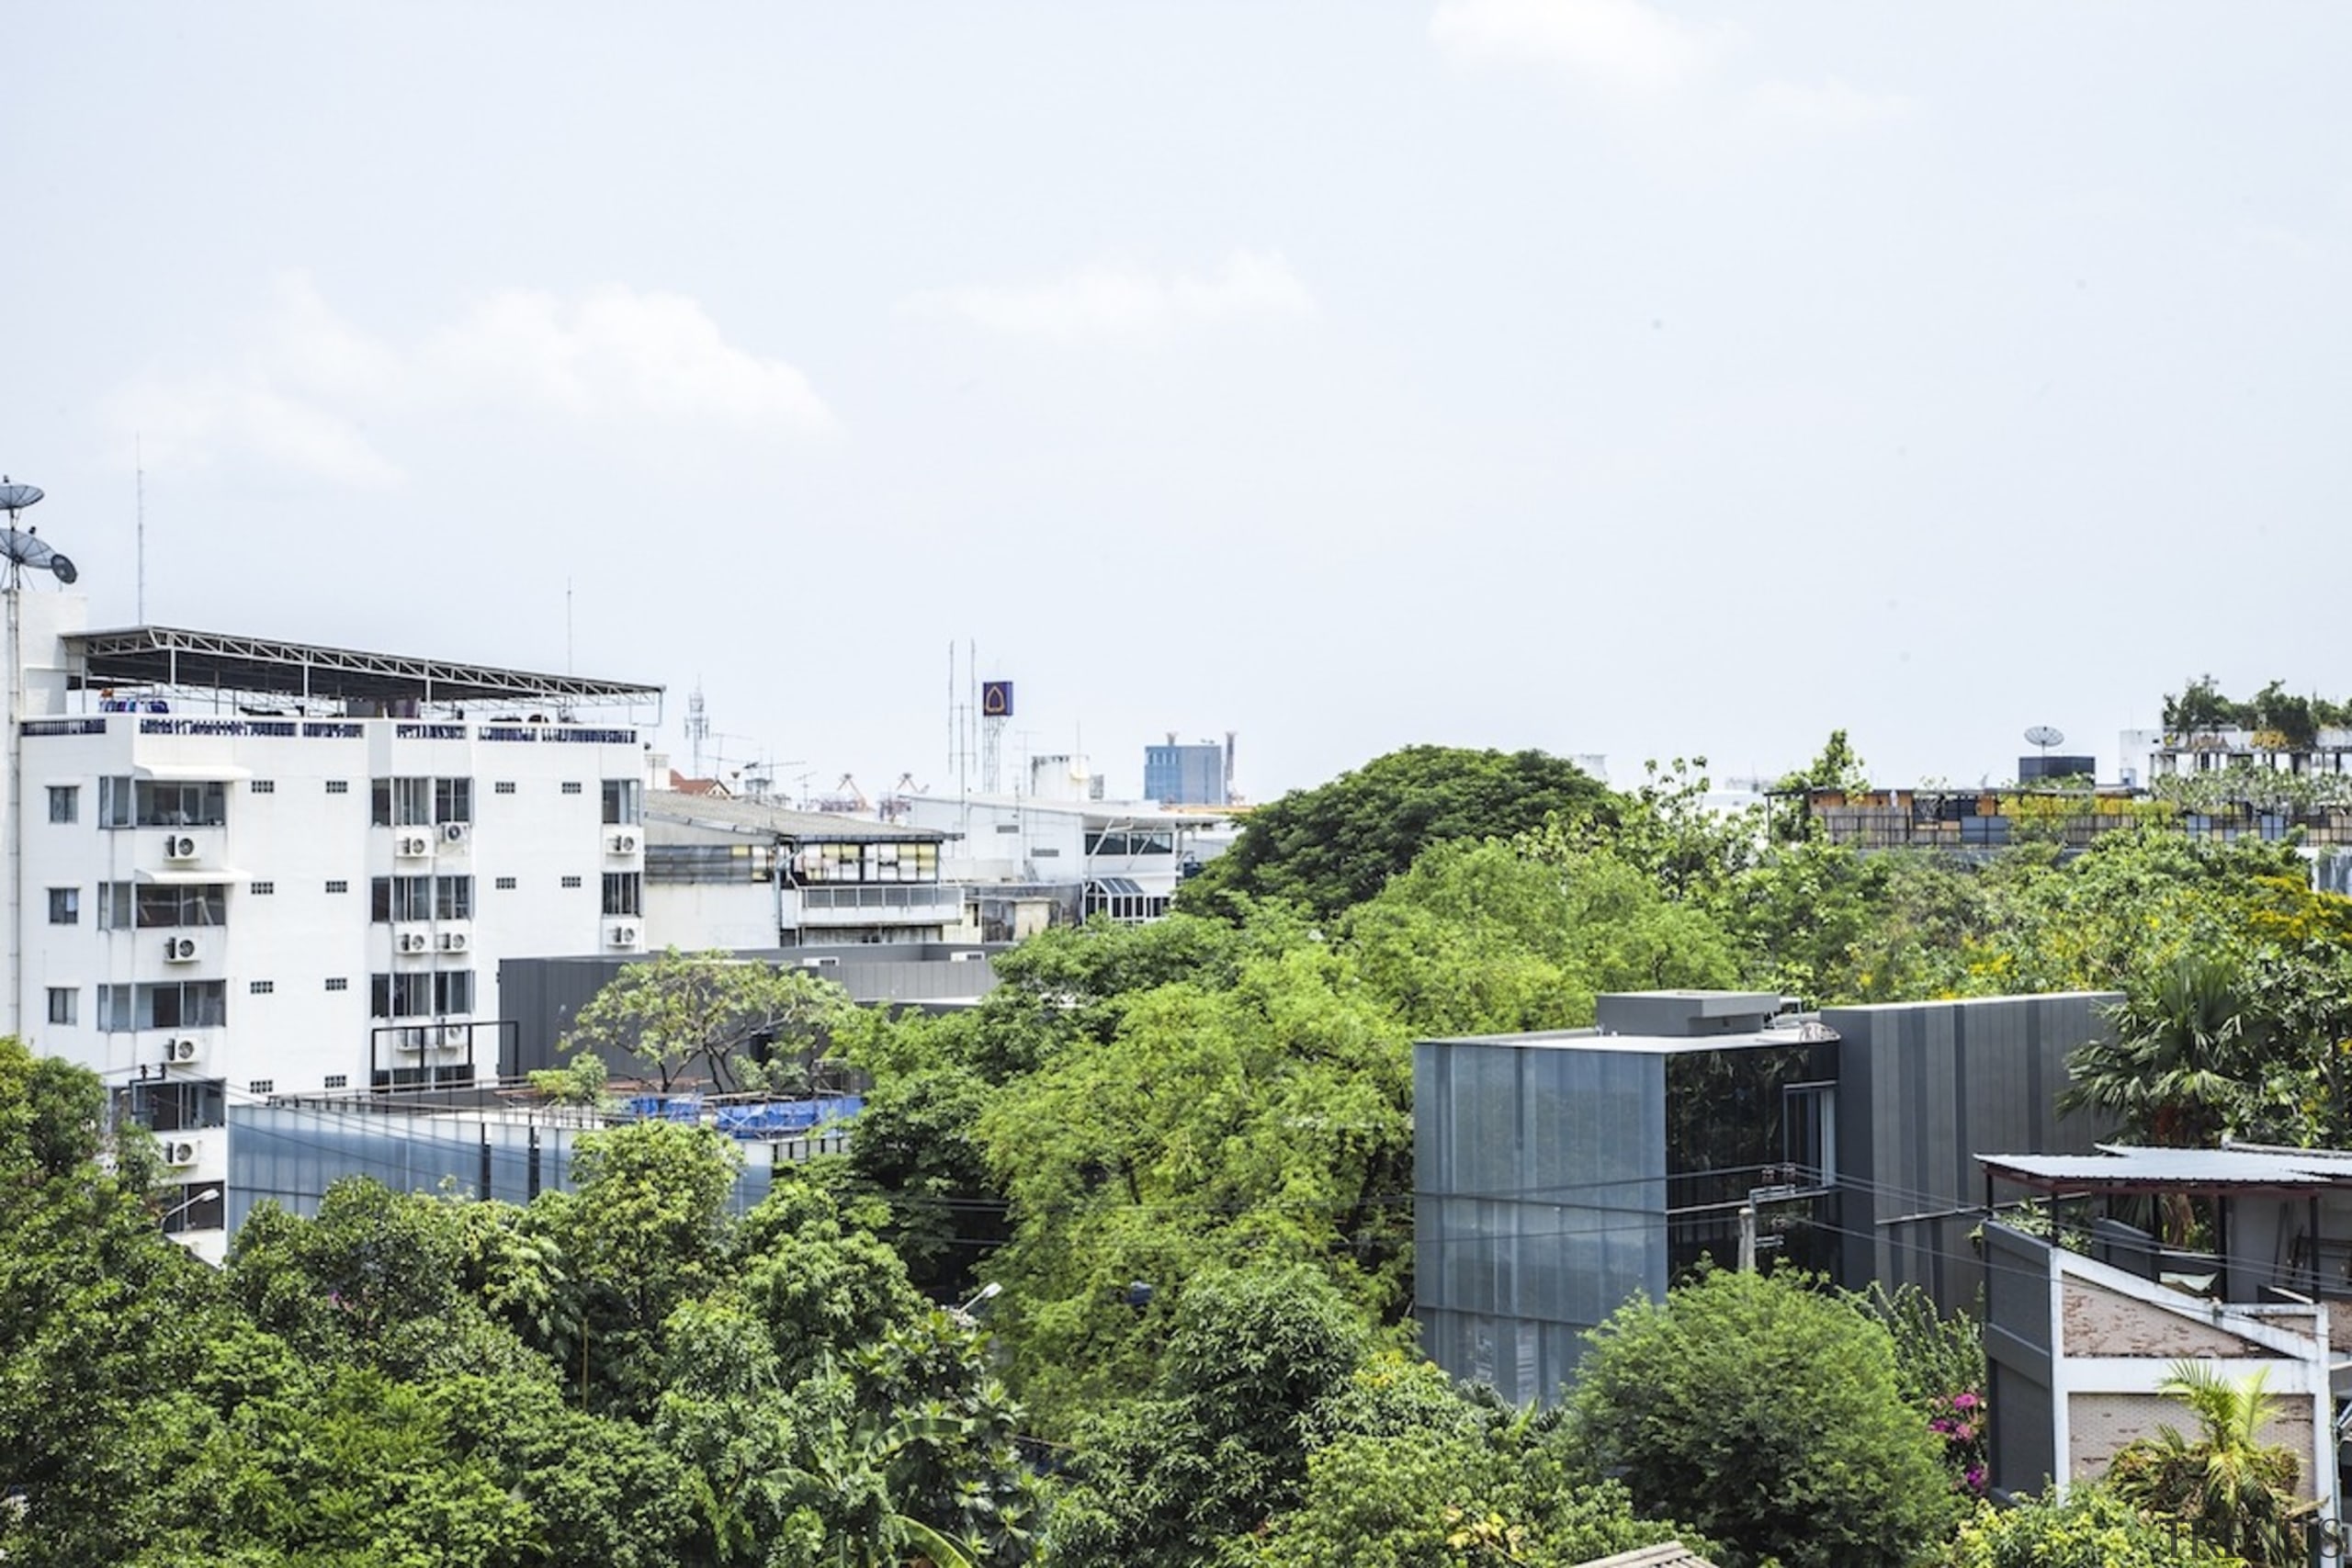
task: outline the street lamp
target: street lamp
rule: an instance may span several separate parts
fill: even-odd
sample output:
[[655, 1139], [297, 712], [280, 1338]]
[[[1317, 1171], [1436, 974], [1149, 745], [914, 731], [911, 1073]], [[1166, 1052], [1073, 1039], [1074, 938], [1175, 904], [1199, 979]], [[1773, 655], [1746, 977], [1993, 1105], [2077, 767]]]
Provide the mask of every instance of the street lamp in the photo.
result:
[[190, 1196], [164, 1213], [160, 1218], [159, 1226], [168, 1226], [172, 1221], [192, 1207], [219, 1199], [222, 1195], [219, 1187], [211, 1187]]
[[975, 1329], [978, 1326], [973, 1315], [976, 1309], [992, 1300], [1002, 1292], [1001, 1282], [991, 1281], [985, 1284], [975, 1294], [963, 1303], [949, 1310], [948, 1315], [963, 1328]]

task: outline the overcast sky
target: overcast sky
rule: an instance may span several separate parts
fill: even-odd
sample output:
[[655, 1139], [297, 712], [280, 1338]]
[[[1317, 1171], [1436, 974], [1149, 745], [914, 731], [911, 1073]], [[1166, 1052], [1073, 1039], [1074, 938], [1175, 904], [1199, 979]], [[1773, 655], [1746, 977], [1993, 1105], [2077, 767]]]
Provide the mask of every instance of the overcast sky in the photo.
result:
[[2149, 723], [2186, 673], [2352, 694], [2338, 612], [2352, 467], [2352, 11], [2337, 5], [1646, 6], [1636, 0], [1420, 0], [1414, 4], [412, 4], [19, 5], [5, 28], [0, 468], [48, 489], [41, 532], [79, 560], [98, 625], [134, 620], [134, 436], [144, 448], [150, 621], [551, 668], [564, 665], [568, 581], [579, 671], [667, 684], [671, 747], [697, 681], [729, 752], [831, 780], [944, 782], [948, 643], [1019, 684], [1011, 752], [1084, 749], [1128, 793], [1148, 739], [1239, 730], [1239, 783], [1261, 798], [1417, 741], [1605, 753], [1621, 783], [1647, 757], [1705, 751], [1722, 774], [1788, 768], [1843, 725], [1881, 779], [2008, 777], [2028, 724], [2055, 724], [2112, 772], [2119, 728]]

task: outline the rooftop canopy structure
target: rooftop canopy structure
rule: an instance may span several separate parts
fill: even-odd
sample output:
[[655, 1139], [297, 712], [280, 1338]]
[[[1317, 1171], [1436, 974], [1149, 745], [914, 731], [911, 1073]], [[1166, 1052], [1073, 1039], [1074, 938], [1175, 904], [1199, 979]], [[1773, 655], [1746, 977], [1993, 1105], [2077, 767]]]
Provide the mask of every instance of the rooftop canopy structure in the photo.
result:
[[67, 634], [68, 683], [75, 691], [157, 688], [181, 693], [289, 699], [302, 705], [341, 705], [347, 709], [398, 713], [405, 704], [422, 707], [468, 704], [539, 705], [550, 708], [650, 705], [658, 719], [662, 687], [650, 685], [163, 626], [144, 626]]

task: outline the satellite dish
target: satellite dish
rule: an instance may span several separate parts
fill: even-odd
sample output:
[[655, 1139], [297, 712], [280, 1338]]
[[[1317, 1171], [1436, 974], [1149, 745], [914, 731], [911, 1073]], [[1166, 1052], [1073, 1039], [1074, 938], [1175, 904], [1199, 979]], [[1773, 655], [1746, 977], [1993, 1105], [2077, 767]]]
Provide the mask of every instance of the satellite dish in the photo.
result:
[[2064, 743], [2064, 737], [2062, 731], [2053, 727], [2046, 726], [2036, 726], [2025, 730], [2024, 739], [2045, 752], [2051, 748]]
[[79, 576], [73, 562], [37, 536], [37, 529], [17, 527], [17, 513], [41, 501], [44, 492], [37, 486], [17, 483], [0, 474], [0, 510], [7, 513], [7, 526], [0, 529], [0, 562], [6, 562], [6, 588], [13, 593], [19, 586], [23, 569], [28, 566], [51, 571], [62, 584], [72, 584]]
[[71, 585], [78, 580], [78, 570], [70, 558], [61, 553], [52, 552], [49, 563], [49, 568], [62, 585]]
[[0, 509], [9, 513], [12, 522], [17, 513], [40, 502], [45, 493], [37, 486], [16, 483], [0, 474]]

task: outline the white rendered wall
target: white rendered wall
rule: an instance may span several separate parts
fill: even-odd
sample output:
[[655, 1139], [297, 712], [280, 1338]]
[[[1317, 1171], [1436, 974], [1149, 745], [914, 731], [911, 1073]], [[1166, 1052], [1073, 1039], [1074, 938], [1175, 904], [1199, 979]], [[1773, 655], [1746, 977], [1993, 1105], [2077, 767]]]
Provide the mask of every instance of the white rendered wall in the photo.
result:
[[[34, 1046], [94, 1066], [114, 1086], [164, 1067], [164, 1032], [100, 1032], [95, 987], [184, 979], [225, 979], [227, 1024], [204, 1041], [204, 1062], [175, 1076], [226, 1078], [232, 1097], [261, 1080], [277, 1093], [319, 1092], [337, 1075], [354, 1090], [368, 1086], [371, 1049], [370, 976], [466, 968], [475, 975], [473, 1019], [496, 1020], [499, 959], [613, 951], [615, 928], [643, 923], [603, 915], [603, 873], [641, 870], [642, 852], [616, 852], [602, 816], [602, 780], [638, 779], [642, 765], [635, 730], [566, 726], [434, 725], [410, 720], [277, 720], [113, 714], [35, 721], [23, 742], [23, 953], [9, 993]], [[373, 876], [471, 874], [474, 919], [447, 927], [465, 936], [464, 953], [442, 952], [437, 940], [424, 955], [395, 955], [392, 926], [370, 922]], [[226, 926], [213, 930], [100, 930], [97, 885], [190, 871], [216, 874], [228, 886]], [[370, 826], [370, 782], [378, 776], [470, 777], [473, 823], [457, 842], [435, 829], [429, 857], [395, 857], [396, 829]], [[146, 774], [229, 781], [225, 827], [104, 829], [97, 824], [99, 779]], [[79, 923], [48, 923], [48, 888], [79, 889]], [[79, 786], [79, 821], [51, 823], [48, 787]], [[48, 988], [75, 989], [77, 1021], [70, 1026], [48, 1023]], [[166, 935], [194, 936], [200, 953], [190, 964], [165, 962]], [[192, 864], [166, 861], [165, 839], [185, 834], [198, 842]], [[494, 1071], [496, 1043], [486, 1027], [476, 1037], [477, 1071]]]

